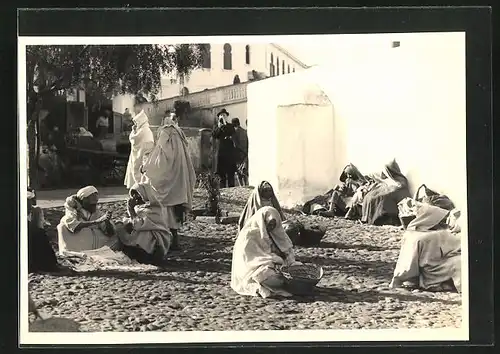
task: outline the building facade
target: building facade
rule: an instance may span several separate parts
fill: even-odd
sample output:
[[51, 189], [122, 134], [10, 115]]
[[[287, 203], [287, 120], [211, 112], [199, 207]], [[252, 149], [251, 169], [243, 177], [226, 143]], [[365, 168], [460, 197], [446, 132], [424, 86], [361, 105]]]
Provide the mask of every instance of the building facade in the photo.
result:
[[165, 76], [162, 81], [162, 87], [161, 98], [163, 99], [202, 91], [268, 77], [287, 74], [307, 68], [305, 64], [279, 45], [271, 43], [226, 43], [224, 44], [204, 44], [203, 62], [202, 67], [193, 71], [190, 76], [182, 81], [178, 78], [173, 76]]
[[[166, 75], [162, 80], [162, 90], [159, 101], [156, 105], [149, 104], [146, 111], [150, 119], [150, 124], [155, 125], [161, 124], [162, 113], [167, 109], [172, 109], [176, 100], [188, 101], [193, 109], [211, 110], [213, 115], [219, 109], [225, 108], [230, 112], [231, 116], [240, 118], [242, 126], [246, 127], [246, 89], [247, 83], [260, 79], [297, 72], [309, 67], [279, 45], [270, 43], [256, 43], [252, 44], [238, 43], [225, 44], [205, 44], [203, 63], [202, 67], [195, 70], [181, 83], [177, 77]], [[134, 100], [134, 95], [120, 95], [113, 98], [113, 111], [117, 114], [122, 114], [127, 107], [131, 112]], [[237, 75], [239, 80], [234, 80]]]

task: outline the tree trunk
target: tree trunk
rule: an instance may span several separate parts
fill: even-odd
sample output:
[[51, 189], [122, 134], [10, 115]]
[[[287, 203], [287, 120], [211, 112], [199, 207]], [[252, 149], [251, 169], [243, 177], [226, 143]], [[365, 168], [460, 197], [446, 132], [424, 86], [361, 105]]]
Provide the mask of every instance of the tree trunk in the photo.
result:
[[33, 188], [37, 188], [37, 170], [35, 162], [36, 160], [36, 128], [34, 122], [30, 120], [28, 123], [27, 132], [28, 154], [28, 167], [27, 165], [28, 171], [27, 170], [28, 177], [28, 185]]
[[36, 176], [36, 183], [37, 189], [39, 186], [39, 178], [38, 180], [39, 174], [38, 176], [39, 168], [39, 163], [41, 147], [40, 126], [39, 114], [40, 110], [36, 110], [38, 111], [35, 111], [35, 117], [36, 137], [35, 135], [36, 141], [36, 152], [35, 156]]
[[[27, 113], [29, 118], [28, 123], [27, 131], [28, 151], [28, 183], [32, 188], [37, 189], [39, 186], [38, 175], [39, 169], [40, 145], [39, 118], [40, 108], [37, 102], [31, 102], [28, 105], [28, 111]], [[38, 101], [38, 97], [34, 100]]]

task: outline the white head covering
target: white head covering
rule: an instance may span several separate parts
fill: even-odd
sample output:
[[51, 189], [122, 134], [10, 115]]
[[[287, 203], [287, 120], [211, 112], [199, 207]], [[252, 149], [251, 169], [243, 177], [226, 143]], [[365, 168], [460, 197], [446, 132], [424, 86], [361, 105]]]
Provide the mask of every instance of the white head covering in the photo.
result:
[[95, 193], [98, 193], [98, 190], [93, 186], [88, 186], [79, 190], [76, 195], [79, 200], [83, 199]]
[[133, 117], [132, 119], [135, 124], [137, 128], [137, 129], [143, 126], [144, 124], [149, 123], [149, 119], [144, 110], [141, 110], [138, 114]]
[[449, 211], [438, 207], [423, 203], [416, 204], [416, 218], [411, 221], [408, 226], [406, 230], [421, 231], [428, 231], [441, 222], [449, 213]]
[[35, 198], [35, 193], [32, 191], [28, 190], [27, 193], [27, 199], [31, 199]]

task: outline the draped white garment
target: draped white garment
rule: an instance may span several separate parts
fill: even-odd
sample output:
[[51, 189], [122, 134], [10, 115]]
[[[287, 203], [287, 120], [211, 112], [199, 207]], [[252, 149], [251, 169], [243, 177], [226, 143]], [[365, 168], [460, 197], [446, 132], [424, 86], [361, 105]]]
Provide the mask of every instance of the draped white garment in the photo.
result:
[[[231, 288], [241, 295], [261, 296], [264, 298], [271, 296], [274, 291], [262, 285], [263, 281], [277, 273], [277, 268], [289, 260], [294, 261], [294, 257], [290, 257], [293, 253], [293, 244], [283, 228], [279, 212], [273, 207], [265, 206], [260, 209], [246, 222], [235, 243], [233, 251], [231, 277]], [[276, 227], [272, 232], [268, 232], [266, 227], [273, 218], [276, 222]]]
[[459, 292], [461, 291], [461, 242], [460, 235], [455, 235], [446, 229], [432, 230], [433, 227], [446, 217], [447, 211], [437, 207], [418, 203], [417, 216], [409, 225], [404, 235], [397, 263], [390, 286], [394, 288], [400, 287], [404, 282], [418, 279], [419, 288], [426, 289], [436, 286], [451, 279]]
[[124, 182], [124, 185], [129, 189], [135, 184], [140, 182], [142, 175], [140, 169], [145, 162], [154, 147], [154, 136], [150, 128], [148, 118], [143, 109], [141, 112], [132, 118], [132, 119], [135, 124], [129, 136], [129, 140], [131, 144], [131, 150]]
[[172, 242], [172, 235], [166, 223], [165, 211], [155, 196], [152, 187], [147, 184], [141, 183], [135, 185], [131, 188], [130, 193], [134, 190], [137, 191], [146, 204], [136, 205], [134, 209], [137, 215], [133, 218], [124, 218], [123, 223], [131, 223], [133, 226], [133, 230], [130, 234], [122, 227], [117, 227], [118, 236], [124, 245], [139, 247], [148, 253], [153, 254], [155, 250], [159, 251], [162, 257], [165, 258]]
[[60, 254], [64, 254], [66, 251], [79, 252], [98, 249], [104, 246], [107, 246], [114, 250], [117, 249], [119, 244], [117, 236], [113, 226], [113, 234], [108, 235], [106, 226], [104, 222], [99, 224], [83, 228], [76, 232], [76, 227], [83, 221], [92, 221], [96, 220], [103, 215], [99, 210], [93, 213], [84, 210], [74, 194], [66, 199], [65, 206], [65, 213], [57, 227], [58, 235], [58, 246]]
[[142, 181], [151, 185], [156, 192], [156, 196], [163, 207], [167, 208], [182, 204], [188, 210], [192, 208], [193, 193], [196, 181], [196, 175], [189, 151], [187, 139], [181, 129], [175, 125], [171, 119], [165, 119], [164, 124], [159, 130], [156, 145], [147, 160], [144, 166], [144, 175]]

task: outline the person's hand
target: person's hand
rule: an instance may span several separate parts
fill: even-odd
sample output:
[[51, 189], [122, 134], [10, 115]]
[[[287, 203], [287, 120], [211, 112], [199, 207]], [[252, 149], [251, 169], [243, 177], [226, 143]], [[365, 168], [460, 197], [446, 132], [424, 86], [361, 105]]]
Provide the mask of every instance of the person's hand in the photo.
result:
[[105, 214], [95, 221], [102, 222], [106, 222], [110, 220], [111, 220], [112, 215], [111, 212], [107, 211]]
[[103, 215], [101, 216], [97, 219], [95, 221], [96, 224], [99, 224], [106, 221], [106, 215]]

